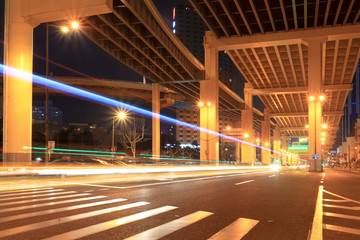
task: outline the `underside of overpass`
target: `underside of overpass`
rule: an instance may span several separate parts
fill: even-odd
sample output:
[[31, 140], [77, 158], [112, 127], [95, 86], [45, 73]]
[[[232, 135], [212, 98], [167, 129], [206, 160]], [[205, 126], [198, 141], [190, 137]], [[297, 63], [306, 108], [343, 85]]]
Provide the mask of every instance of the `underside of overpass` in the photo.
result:
[[[332, 146], [342, 113], [348, 92], [352, 89], [352, 81], [356, 66], [359, 59], [360, 50], [360, 2], [354, 0], [348, 1], [322, 1], [318, 0], [292, 1], [257, 1], [189, 0], [192, 5], [200, 15], [211, 31], [206, 38], [205, 43], [215, 47], [219, 51], [226, 51], [251, 86], [249, 90], [253, 95], [259, 95], [262, 101], [279, 126], [283, 134], [287, 136], [309, 136], [311, 141], [321, 145], [319, 131], [315, 130], [311, 120], [314, 109], [310, 109], [311, 103], [308, 97], [313, 96], [325, 95], [325, 99], [321, 104], [320, 124], [327, 123], [326, 144], [322, 146], [322, 151], [328, 151]], [[321, 153], [310, 146], [310, 154]], [[314, 69], [315, 64], [319, 69]], [[314, 132], [313, 135], [307, 132]]]
[[[241, 121], [242, 129], [266, 130], [266, 139], [270, 141], [270, 116], [277, 122], [274, 132], [274, 150], [280, 152], [280, 131], [286, 136], [310, 136], [310, 154], [329, 150], [340, 119], [347, 94], [351, 87], [352, 77], [359, 57], [360, 39], [359, 17], [360, 13], [360, 3], [354, 0], [348, 1], [339, 0], [335, 1], [306, 0], [297, 4], [293, 1], [258, 1], [188, 0], [210, 29], [204, 38], [205, 56], [205, 67], [194, 57], [171, 31], [157, 10], [151, 0], [92, 0], [87, 3], [74, 1], [70, 1], [71, 10], [65, 1], [58, 5], [52, 0], [42, 6], [38, 0], [12, 1], [7, 0], [8, 26], [18, 26], [5, 35], [5, 44], [14, 38], [19, 42], [5, 52], [5, 63], [26, 71], [31, 71], [31, 61], [28, 55], [32, 55], [31, 42], [32, 28], [40, 23], [62, 20], [62, 16], [69, 15], [82, 19], [85, 24], [82, 30], [87, 36], [113, 57], [151, 80], [179, 93], [195, 105], [199, 100], [214, 101], [212, 107], [201, 111], [201, 126], [205, 128], [210, 123], [210, 130], [218, 132], [217, 120], [213, 124], [209, 119], [218, 119], [219, 114]], [[218, 80], [218, 51], [226, 51], [248, 83], [244, 91], [244, 100], [240, 98]], [[206, 159], [218, 160], [218, 139], [200, 143], [206, 146]], [[267, 116], [253, 108], [252, 98], [258, 94], [266, 107]], [[321, 149], [319, 126], [323, 123], [328, 124], [326, 145]], [[9, 86], [5, 86], [5, 109], [9, 111], [11, 102], [8, 98]], [[14, 148], [31, 145], [29, 138], [23, 143], [14, 144]], [[19, 63], [24, 51], [28, 65], [24, 66]], [[241, 152], [250, 154], [248, 158], [253, 161], [253, 151], [249, 148]], [[28, 9], [19, 7], [22, 2], [31, 3]], [[320, 95], [325, 95], [325, 102], [317, 100]], [[313, 94], [317, 98], [312, 102], [308, 100]], [[11, 135], [5, 131], [4, 138]], [[21, 129], [17, 129], [17, 134], [21, 135]], [[26, 112], [24, 119], [30, 118]], [[304, 128], [308, 123], [309, 129]]]

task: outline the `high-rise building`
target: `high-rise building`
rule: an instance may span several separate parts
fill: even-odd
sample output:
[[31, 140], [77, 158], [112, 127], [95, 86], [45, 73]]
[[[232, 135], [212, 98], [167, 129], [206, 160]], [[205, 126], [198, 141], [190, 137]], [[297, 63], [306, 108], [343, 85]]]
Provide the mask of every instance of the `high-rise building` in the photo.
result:
[[349, 92], [344, 108], [344, 114], [341, 118], [339, 128], [334, 146], [335, 148], [339, 146], [344, 142], [345, 142], [347, 137], [354, 136], [355, 134], [355, 127], [357, 119], [360, 117], [360, 61], [359, 61], [354, 75], [353, 82], [353, 90]]
[[[173, 9], [173, 13], [172, 30], [173, 32], [200, 62], [204, 63], [204, 53], [203, 38], [205, 33], [208, 29], [207, 27], [200, 17], [191, 5], [187, 0], [176, 0], [175, 6]], [[234, 89], [235, 85], [239, 83], [240, 85], [240, 79], [234, 79], [235, 66], [224, 50], [219, 53], [219, 80], [231, 89]]]

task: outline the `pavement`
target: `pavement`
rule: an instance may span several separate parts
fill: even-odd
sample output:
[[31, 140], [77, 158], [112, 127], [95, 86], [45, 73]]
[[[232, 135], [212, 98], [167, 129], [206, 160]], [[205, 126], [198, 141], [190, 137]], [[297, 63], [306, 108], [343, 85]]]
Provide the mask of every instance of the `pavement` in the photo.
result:
[[119, 175], [101, 175], [54, 177], [27, 177], [3, 178], [0, 182], [0, 239], [18, 240], [47, 239], [140, 239], [199, 240], [203, 239], [282, 240], [316, 240], [357, 240], [360, 236], [360, 174], [331, 168], [322, 173], [310, 173], [305, 169], [283, 168], [278, 171], [262, 170], [253, 171], [241, 170], [222, 172], [208, 171], [187, 173], [152, 173], [145, 179], [143, 174], [135, 174], [131, 177], [136, 180], [128, 181]]

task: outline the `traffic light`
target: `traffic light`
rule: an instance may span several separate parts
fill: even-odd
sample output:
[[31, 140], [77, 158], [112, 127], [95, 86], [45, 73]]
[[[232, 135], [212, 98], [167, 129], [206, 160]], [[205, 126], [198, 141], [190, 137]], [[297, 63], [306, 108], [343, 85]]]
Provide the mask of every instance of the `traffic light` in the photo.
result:
[[279, 163], [279, 159], [276, 158], [275, 161], [277, 163]]

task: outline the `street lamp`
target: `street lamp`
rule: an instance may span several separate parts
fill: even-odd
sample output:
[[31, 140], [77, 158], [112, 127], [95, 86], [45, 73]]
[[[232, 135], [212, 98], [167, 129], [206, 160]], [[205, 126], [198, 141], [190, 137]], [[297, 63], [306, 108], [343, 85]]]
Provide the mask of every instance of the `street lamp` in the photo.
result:
[[[46, 85], [45, 94], [45, 121], [45, 146], [46, 150], [45, 159], [45, 163], [46, 165], [49, 161], [49, 156], [48, 152], [49, 152], [48, 146], [49, 136], [49, 106], [48, 101], [49, 103], [49, 97], [48, 88]], [[45, 75], [47, 79], [49, 75], [49, 27], [49, 23], [46, 23], [46, 55], [45, 60], [46, 66], [46, 70]], [[60, 28], [62, 32], [67, 33], [70, 29], [66, 26], [59, 27]], [[72, 28], [74, 29], [79, 27], [79, 23], [73, 20], [72, 24]], [[78, 25], [75, 27], [73, 26]]]
[[126, 118], [126, 113], [122, 111], [118, 113], [117, 114], [113, 119], [112, 124], [112, 146], [111, 151], [113, 152], [113, 156], [115, 153], [114, 139], [115, 137], [115, 119], [117, 119], [122, 120]]

